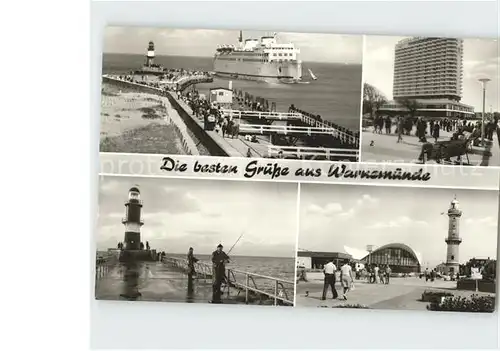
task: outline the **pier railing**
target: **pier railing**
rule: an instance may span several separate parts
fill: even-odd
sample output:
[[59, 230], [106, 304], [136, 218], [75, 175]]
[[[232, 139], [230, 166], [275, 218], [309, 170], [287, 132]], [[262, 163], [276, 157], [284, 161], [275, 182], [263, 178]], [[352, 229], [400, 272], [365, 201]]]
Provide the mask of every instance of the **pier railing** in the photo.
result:
[[288, 146], [268, 145], [268, 157], [277, 157], [281, 156], [284, 158], [319, 160], [339, 160], [359, 161], [359, 149], [324, 148], [322, 147], [298, 147]]
[[103, 78], [109, 81], [115, 81], [129, 84], [138, 87], [147, 88], [151, 89], [156, 92], [161, 94], [165, 91], [165, 87], [173, 88], [179, 86], [179, 90], [183, 90], [193, 84], [210, 82], [214, 81], [212, 77], [204, 75], [184, 76], [174, 81], [164, 81], [156, 86], [151, 83], [128, 79], [126, 75], [122, 76], [118, 75], [103, 75]]
[[266, 120], [284, 120], [282, 121], [291, 120], [302, 120], [302, 114], [298, 113], [279, 112], [257, 111], [245, 111], [225, 109], [221, 109], [222, 114], [225, 116], [231, 116], [234, 118], [242, 119], [247, 118], [256, 118]]
[[311, 136], [313, 135], [322, 134], [331, 135], [335, 137], [340, 137], [340, 132], [334, 128], [328, 127], [310, 127], [294, 126], [272, 125], [263, 125], [243, 124], [239, 124], [239, 130], [241, 133], [254, 134], [272, 134], [295, 135], [307, 135]]
[[233, 118], [243, 119], [248, 118], [255, 118], [267, 120], [298, 120], [308, 125], [313, 128], [317, 128], [321, 130], [334, 130], [334, 133], [328, 133], [346, 143], [359, 147], [359, 137], [354, 133], [343, 131], [328, 122], [324, 122], [297, 112], [284, 112], [250, 111], [246, 111], [226, 109], [222, 109], [221, 111], [224, 116], [230, 116]]
[[97, 282], [106, 277], [113, 267], [115, 267], [118, 262], [118, 255], [108, 254], [106, 255], [100, 256], [96, 258], [96, 265], [95, 276], [96, 282]]
[[[273, 305], [294, 305], [293, 298], [295, 285], [293, 281], [289, 281], [282, 279], [254, 273], [246, 272], [231, 268], [226, 269], [227, 288], [228, 286], [227, 294], [230, 294], [230, 287], [238, 291], [237, 295], [244, 291], [245, 303], [249, 303], [253, 298], [257, 297], [262, 300], [262, 297], [273, 300]], [[205, 279], [213, 279], [213, 269], [212, 264], [204, 262], [195, 262], [195, 267], [196, 275]], [[168, 257], [163, 258], [164, 263], [183, 271], [188, 272], [188, 263], [187, 259]]]

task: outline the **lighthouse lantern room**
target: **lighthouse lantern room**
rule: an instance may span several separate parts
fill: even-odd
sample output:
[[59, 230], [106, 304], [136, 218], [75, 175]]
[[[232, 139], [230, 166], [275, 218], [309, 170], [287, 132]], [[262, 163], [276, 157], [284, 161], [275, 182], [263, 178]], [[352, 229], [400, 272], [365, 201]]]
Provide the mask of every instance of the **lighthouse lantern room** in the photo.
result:
[[459, 223], [460, 219], [462, 215], [462, 212], [459, 207], [459, 203], [456, 197], [451, 202], [447, 214], [449, 218], [449, 222], [448, 235], [445, 240], [447, 244], [446, 271], [446, 273], [450, 275], [459, 273], [459, 246], [463, 240], [460, 238]]
[[142, 225], [144, 224], [141, 218], [142, 202], [140, 199], [140, 193], [139, 188], [135, 186], [130, 189], [128, 195], [128, 199], [125, 205], [126, 210], [125, 215], [122, 221], [125, 227], [124, 250], [140, 250], [141, 237], [140, 230]]

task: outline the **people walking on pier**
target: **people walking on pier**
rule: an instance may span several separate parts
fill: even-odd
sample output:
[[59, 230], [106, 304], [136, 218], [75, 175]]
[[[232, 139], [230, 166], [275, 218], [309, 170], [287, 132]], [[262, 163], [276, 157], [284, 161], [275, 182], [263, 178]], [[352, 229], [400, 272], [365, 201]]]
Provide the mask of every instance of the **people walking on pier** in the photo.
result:
[[225, 265], [227, 263], [229, 263], [229, 257], [223, 250], [223, 245], [219, 244], [216, 250], [212, 254], [211, 260], [213, 264], [213, 290], [212, 303], [222, 303], [221, 297], [222, 293], [221, 286], [223, 282], [226, 282]]
[[335, 287], [336, 279], [336, 274], [337, 268], [333, 262], [333, 259], [329, 259], [328, 263], [326, 263], [323, 269], [324, 275], [324, 284], [323, 289], [322, 300], [326, 300], [326, 296], [328, 288], [329, 287], [331, 287], [333, 298], [334, 299], [338, 298], [338, 294]]
[[194, 256], [194, 250], [191, 246], [188, 251], [187, 257], [188, 265], [188, 277], [191, 278], [196, 275], [195, 266], [195, 262], [196, 264], [199, 260]]
[[349, 265], [349, 261], [346, 261], [342, 267], [341, 266], [340, 271], [341, 273], [340, 278], [343, 288], [343, 296], [342, 296], [344, 300], [347, 300], [347, 294], [351, 289], [351, 288], [353, 281], [352, 267]]

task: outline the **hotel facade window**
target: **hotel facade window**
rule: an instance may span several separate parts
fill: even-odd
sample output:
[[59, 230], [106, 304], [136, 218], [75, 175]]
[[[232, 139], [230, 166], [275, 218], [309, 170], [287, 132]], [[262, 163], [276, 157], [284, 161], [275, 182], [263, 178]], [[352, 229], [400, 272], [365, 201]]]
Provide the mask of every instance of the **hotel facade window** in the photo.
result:
[[400, 41], [396, 46], [395, 51], [393, 93], [394, 99], [415, 98], [426, 98], [430, 95], [460, 101], [462, 92], [463, 64], [463, 40], [452, 38], [425, 38], [419, 37]]

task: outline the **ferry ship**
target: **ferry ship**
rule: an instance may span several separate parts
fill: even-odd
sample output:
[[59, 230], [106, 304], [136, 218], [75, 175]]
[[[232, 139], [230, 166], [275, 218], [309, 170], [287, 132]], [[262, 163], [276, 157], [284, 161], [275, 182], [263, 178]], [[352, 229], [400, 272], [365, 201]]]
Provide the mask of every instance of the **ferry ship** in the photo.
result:
[[219, 76], [235, 79], [244, 79], [271, 82], [294, 83], [300, 82], [302, 75], [302, 62], [299, 58], [300, 52], [293, 43], [278, 43], [276, 37], [276, 33], [271, 36], [264, 36], [259, 39], [247, 39], [243, 41], [243, 35], [241, 30], [240, 32], [238, 46], [230, 45], [222, 45], [218, 47], [214, 57], [214, 73]]

